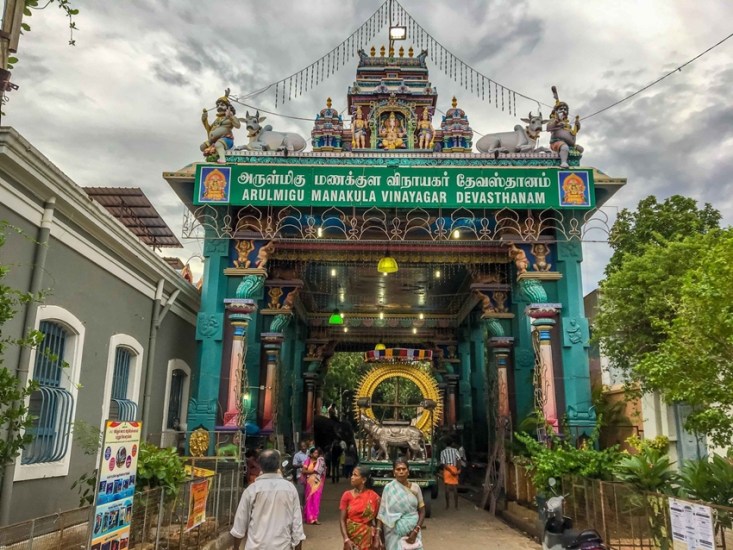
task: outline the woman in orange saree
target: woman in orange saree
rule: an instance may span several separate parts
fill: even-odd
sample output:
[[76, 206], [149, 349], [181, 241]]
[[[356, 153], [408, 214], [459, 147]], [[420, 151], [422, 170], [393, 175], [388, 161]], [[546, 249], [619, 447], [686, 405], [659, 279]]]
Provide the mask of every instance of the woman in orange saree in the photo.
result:
[[344, 538], [343, 550], [373, 550], [377, 545], [377, 541], [381, 542], [376, 529], [376, 517], [379, 510], [380, 498], [376, 493], [367, 487], [370, 471], [364, 466], [355, 466], [350, 479], [353, 488], [345, 492], [342, 496], [340, 504], [340, 521], [341, 531]]

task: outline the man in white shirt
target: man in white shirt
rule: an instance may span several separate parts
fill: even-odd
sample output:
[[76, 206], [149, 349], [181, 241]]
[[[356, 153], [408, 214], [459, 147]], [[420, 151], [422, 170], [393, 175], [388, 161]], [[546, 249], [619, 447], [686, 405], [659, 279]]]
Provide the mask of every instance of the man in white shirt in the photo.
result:
[[277, 450], [269, 449], [261, 452], [259, 462], [262, 473], [255, 482], [248, 486], [241, 498], [230, 533], [232, 537], [234, 550], [239, 550], [242, 539], [246, 538], [245, 550], [301, 550], [305, 536], [302, 523], [302, 514], [297, 492], [293, 484], [283, 478], [279, 471], [281, 456]]
[[301, 474], [303, 465], [308, 456], [307, 450], [308, 446], [306, 441], [301, 441], [299, 447], [299, 451], [294, 454], [292, 462], [294, 469], [296, 487], [299, 496], [301, 507], [304, 507], [304, 489], [303, 480], [301, 480]]

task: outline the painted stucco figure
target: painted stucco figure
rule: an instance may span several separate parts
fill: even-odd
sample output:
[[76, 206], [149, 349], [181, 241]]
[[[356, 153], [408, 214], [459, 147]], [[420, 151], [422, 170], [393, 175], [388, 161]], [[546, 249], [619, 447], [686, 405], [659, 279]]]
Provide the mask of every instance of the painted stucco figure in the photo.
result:
[[510, 258], [514, 261], [518, 276], [526, 272], [530, 264], [525, 252], [514, 243], [509, 243], [508, 248], [508, 254]]
[[434, 137], [435, 133], [430, 118], [430, 113], [428, 107], [423, 110], [422, 118], [418, 124], [418, 145], [419, 149], [432, 149], [433, 147]]
[[550, 271], [551, 267], [551, 264], [547, 262], [547, 257], [550, 253], [549, 247], [543, 243], [536, 243], [532, 245], [531, 252], [535, 257], [535, 261], [533, 265], [535, 271]]
[[249, 259], [249, 254], [255, 249], [253, 242], [248, 240], [238, 240], [235, 245], [235, 249], [237, 253], [237, 257], [234, 261], [234, 267], [239, 268], [248, 268], [251, 266], [251, 262]]
[[494, 305], [493, 305], [489, 296], [478, 290], [475, 290], [476, 296], [479, 298], [483, 316], [492, 313], [496, 312]]
[[252, 115], [247, 111], [243, 120], [248, 133], [249, 143], [243, 146], [238, 147], [237, 150], [261, 151], [279, 151], [298, 152], [303, 151], [306, 147], [306, 142], [303, 137], [294, 133], [272, 131], [272, 125], [261, 126], [261, 122], [265, 120], [266, 116], [260, 116], [259, 111]]
[[381, 142], [381, 147], [388, 150], [391, 150], [399, 148], [404, 148], [405, 144], [403, 138], [405, 136], [405, 132], [400, 122], [396, 117], [394, 112], [390, 112], [389, 118], [386, 118], [380, 130]]
[[551, 133], [550, 142], [550, 148], [554, 151], [559, 153], [561, 161], [560, 167], [565, 168], [569, 167], [568, 160], [570, 148], [574, 148], [578, 153], [582, 153], [585, 149], [576, 143], [576, 137], [581, 128], [578, 115], [576, 116], [573, 126], [569, 123], [569, 107], [566, 103], [559, 100], [557, 88], [552, 85], [552, 92], [555, 99], [555, 106], [550, 116], [550, 120], [547, 124], [547, 130]]
[[216, 102], [216, 117], [210, 124], [208, 118], [208, 111], [204, 108], [201, 119], [207, 134], [207, 140], [201, 144], [200, 148], [207, 160], [215, 160], [222, 164], [226, 163], [225, 152], [234, 147], [234, 140], [233, 129], [241, 126], [240, 121], [236, 116], [236, 111], [228, 99], [229, 89], [227, 89], [224, 96], [220, 97]]
[[361, 107], [358, 107], [355, 113], [355, 117], [352, 122], [352, 149], [362, 148], [366, 148], [366, 139], [367, 135], [366, 122], [363, 118], [363, 113]]
[[275, 251], [275, 247], [274, 242], [270, 241], [265, 244], [261, 246], [257, 254], [256, 267], [259, 268], [265, 268], [268, 262], [270, 254]]
[[477, 149], [481, 152], [488, 153], [515, 153], [542, 152], [549, 151], [545, 148], [537, 148], [537, 142], [542, 131], [543, 124], [550, 122], [542, 118], [541, 112], [534, 116], [530, 111], [527, 118], [519, 119], [526, 124], [526, 126], [516, 125], [513, 131], [487, 134], [480, 138], [476, 144]]

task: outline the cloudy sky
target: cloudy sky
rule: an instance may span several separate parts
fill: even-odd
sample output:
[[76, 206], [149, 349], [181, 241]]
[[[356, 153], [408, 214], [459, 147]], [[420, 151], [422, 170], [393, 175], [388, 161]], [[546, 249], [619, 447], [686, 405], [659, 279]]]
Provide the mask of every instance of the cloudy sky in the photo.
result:
[[[340, 43], [379, 7], [382, 1], [298, 0], [216, 2], [201, 0], [78, 0], [76, 47], [68, 47], [68, 22], [54, 5], [26, 20], [33, 28], [21, 40], [13, 81], [21, 88], [11, 93], [2, 123], [13, 126], [81, 186], [141, 186], [169, 225], [180, 237], [183, 207], [160, 175], [200, 159], [199, 145], [205, 137], [199, 114], [228, 88], [241, 96], [300, 70]], [[536, 0], [435, 2], [402, 0], [402, 5], [442, 44], [477, 70], [508, 87], [551, 104], [550, 86], [555, 84], [574, 115], [586, 116], [639, 88], [690, 59], [733, 31], [733, 1], [690, 2], [685, 0], [567, 0], [561, 3]], [[633, 207], [647, 194], [662, 198], [678, 193], [712, 204], [722, 212], [725, 224], [733, 223], [733, 101], [733, 39], [644, 94], [585, 122], [578, 141], [587, 149], [582, 164], [598, 168], [609, 175], [628, 178], [628, 184], [602, 211], [611, 224], [618, 208]], [[454, 93], [474, 129], [482, 133], [510, 129], [518, 120], [476, 99], [434, 67], [430, 76], [439, 93], [439, 108], [446, 110]], [[279, 108], [286, 115], [313, 117], [331, 95], [337, 109], [346, 107], [346, 90], [355, 75], [355, 60], [309, 93]], [[609, 254], [602, 232], [593, 232], [585, 245], [585, 292], [595, 288]], [[310, 134], [312, 123], [267, 116], [275, 128]], [[252, 104], [272, 111], [273, 95], [265, 93]], [[183, 259], [200, 252], [200, 242], [187, 240]], [[536, 110], [536, 104], [517, 102], [518, 111]], [[373, 42], [378, 47], [386, 41], [385, 33]]]

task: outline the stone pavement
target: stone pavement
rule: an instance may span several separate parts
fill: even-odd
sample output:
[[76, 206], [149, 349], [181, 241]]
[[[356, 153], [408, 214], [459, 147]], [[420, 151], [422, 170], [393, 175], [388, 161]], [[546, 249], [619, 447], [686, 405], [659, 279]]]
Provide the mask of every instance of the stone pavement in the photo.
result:
[[[441, 493], [438, 499], [433, 500], [432, 518], [425, 520], [423, 539], [426, 550], [448, 549], [455, 550], [537, 550], [541, 547], [531, 539], [510, 527], [499, 519], [482, 510], [477, 509], [472, 503], [463, 498], [459, 498], [459, 509], [445, 510], [445, 502], [441, 486]], [[339, 528], [339, 515], [338, 506], [342, 493], [349, 488], [347, 481], [342, 479], [338, 485], [328, 483], [325, 488], [321, 504], [320, 526], [305, 525], [307, 539], [303, 546], [304, 550], [342, 550], [343, 540]]]

